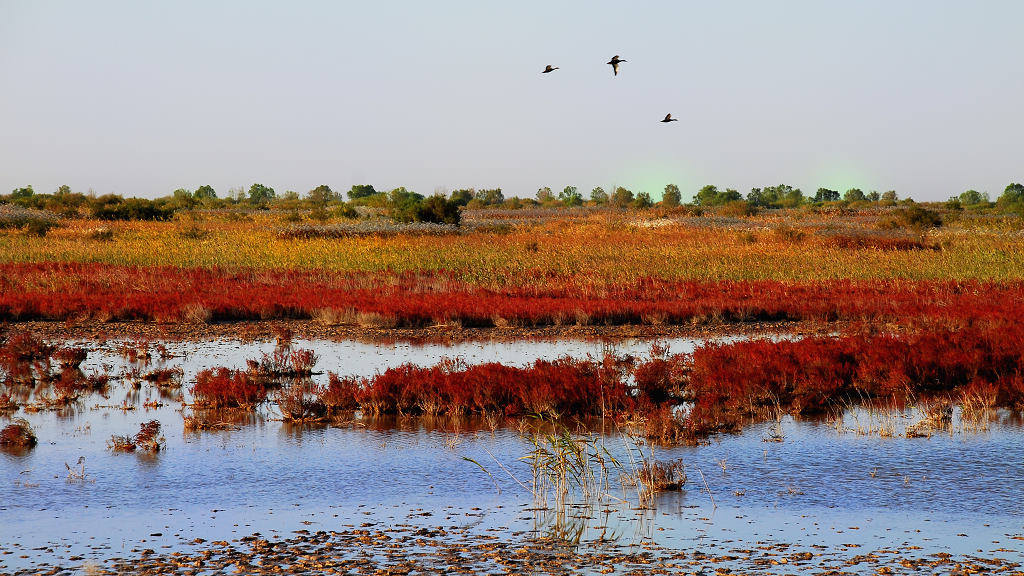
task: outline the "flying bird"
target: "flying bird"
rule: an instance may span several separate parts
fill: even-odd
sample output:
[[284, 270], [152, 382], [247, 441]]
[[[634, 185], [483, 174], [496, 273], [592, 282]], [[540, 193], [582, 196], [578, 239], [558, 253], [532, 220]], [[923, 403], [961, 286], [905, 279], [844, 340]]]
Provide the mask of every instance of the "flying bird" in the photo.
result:
[[623, 59], [620, 59], [618, 55], [615, 55], [607, 64], [611, 65], [613, 68], [614, 75], [618, 76], [617, 75], [618, 71], [619, 63], [627, 61]]
[[659, 122], [666, 123], [676, 121], [678, 121], [678, 119], [674, 118], [671, 117], [671, 113], [667, 114], [666, 114], [665, 118]]
[[555, 70], [559, 69], [559, 67], [554, 67], [549, 64], [545, 68], [542, 72], [543, 73], [549, 73]]

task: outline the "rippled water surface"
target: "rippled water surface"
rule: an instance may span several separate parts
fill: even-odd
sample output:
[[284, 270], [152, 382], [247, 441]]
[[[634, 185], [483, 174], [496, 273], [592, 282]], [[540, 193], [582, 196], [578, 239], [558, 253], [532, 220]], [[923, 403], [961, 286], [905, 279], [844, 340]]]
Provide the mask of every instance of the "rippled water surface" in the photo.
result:
[[[271, 407], [227, 430], [185, 433], [180, 403], [164, 399], [162, 406], [145, 410], [142, 403], [161, 398], [148, 383], [137, 391], [125, 381], [114, 381], [108, 399], [93, 395], [66, 412], [17, 413], [34, 427], [41, 444], [25, 454], [0, 453], [0, 572], [48, 563], [74, 567], [142, 547], [172, 550], [195, 538], [231, 540], [257, 532], [286, 534], [298, 529], [332, 530], [348, 526], [413, 524], [470, 527], [516, 535], [553, 533], [578, 535], [583, 543], [603, 537], [692, 549], [726, 549], [773, 541], [806, 547], [839, 546], [852, 551], [919, 547], [921, 553], [993, 554], [1019, 557], [1024, 531], [1024, 438], [1020, 420], [1004, 413], [978, 432], [956, 429], [927, 438], [893, 438], [861, 433], [870, 414], [852, 412], [841, 423], [784, 421], [749, 427], [742, 435], [720, 437], [701, 447], [653, 448], [657, 459], [683, 458], [689, 479], [683, 492], [660, 495], [652, 511], [615, 503], [618, 497], [635, 504], [635, 491], [613, 479], [611, 495], [598, 510], [569, 509], [568, 519], [537, 508], [531, 494], [512, 477], [528, 484], [530, 470], [522, 459], [533, 447], [518, 431], [471, 421], [401, 419], [386, 423], [359, 421], [341, 426], [300, 427], [281, 423]], [[448, 346], [375, 345], [354, 343], [296, 342], [295, 347], [315, 349], [319, 356], [317, 371], [366, 376], [406, 361], [428, 366], [445, 356], [522, 365], [541, 358], [601, 356], [602, 345], [590, 342], [537, 342]], [[184, 368], [186, 388], [197, 370], [213, 366], [239, 367], [273, 348], [273, 343], [169, 343], [165, 365]], [[134, 434], [142, 421], [160, 420], [167, 447], [157, 455], [115, 454], [106, 448], [111, 436]], [[86, 343], [93, 351], [83, 368], [121, 373], [130, 369], [109, 344]], [[631, 442], [612, 432], [599, 440], [628, 467]], [[615, 351], [643, 356], [650, 342], [619, 343]], [[692, 341], [671, 341], [672, 352], [690, 351]], [[68, 467], [85, 476], [69, 481]], [[126, 402], [137, 407], [127, 411], [116, 408]]]

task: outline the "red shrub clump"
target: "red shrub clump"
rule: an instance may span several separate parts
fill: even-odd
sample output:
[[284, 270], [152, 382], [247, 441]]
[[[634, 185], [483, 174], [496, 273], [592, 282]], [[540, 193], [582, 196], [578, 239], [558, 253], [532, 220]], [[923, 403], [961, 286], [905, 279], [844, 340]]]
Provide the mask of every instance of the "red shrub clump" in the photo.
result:
[[17, 418], [10, 424], [0, 430], [0, 447], [9, 448], [20, 449], [33, 448], [37, 443], [37, 438], [30, 424], [25, 419]]
[[138, 449], [148, 452], [154, 453], [160, 451], [162, 447], [164, 438], [159, 437], [161, 426], [158, 420], [152, 420], [140, 425], [140, 430], [135, 436], [112, 436], [109, 445], [111, 450], [118, 452], [132, 452]]
[[686, 423], [689, 429], [698, 435], [737, 428], [741, 418], [757, 414], [759, 410], [773, 405], [789, 412], [807, 414], [822, 412], [838, 401], [861, 398], [885, 397], [905, 401], [913, 398], [983, 386], [990, 390], [1001, 406], [1024, 406], [1024, 389], [1021, 385], [1021, 375], [1024, 371], [1024, 328], [1016, 322], [986, 326], [972, 326], [957, 330], [946, 329], [913, 331], [905, 334], [865, 334], [777, 341], [757, 340], [726, 344], [710, 343], [697, 348], [692, 355], [692, 366], [687, 392], [695, 401]]
[[497, 413], [508, 415], [545, 414], [588, 416], [619, 412], [632, 406], [634, 401], [622, 381], [607, 382], [601, 377], [600, 364], [567, 358], [552, 361], [538, 360], [525, 369], [493, 363], [466, 366], [456, 361], [448, 361], [426, 368], [408, 364], [389, 369], [369, 379], [365, 379], [352, 392], [353, 399], [365, 410], [372, 413], [424, 413], [428, 414]]
[[266, 400], [267, 390], [263, 382], [244, 371], [232, 370], [227, 368], [204, 369], [196, 375], [196, 382], [190, 391], [196, 405], [211, 408], [239, 408], [252, 409]]

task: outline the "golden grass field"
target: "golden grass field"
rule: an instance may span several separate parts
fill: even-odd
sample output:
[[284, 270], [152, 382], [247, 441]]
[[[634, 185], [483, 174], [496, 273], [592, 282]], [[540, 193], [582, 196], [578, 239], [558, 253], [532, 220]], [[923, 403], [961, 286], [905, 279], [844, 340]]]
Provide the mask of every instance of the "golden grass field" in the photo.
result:
[[653, 212], [598, 212], [570, 218], [559, 217], [523, 219], [510, 225], [439, 235], [373, 235], [332, 238], [289, 239], [281, 234], [292, 225], [273, 213], [257, 213], [238, 220], [202, 215], [170, 222], [128, 222], [70, 221], [41, 238], [11, 231], [0, 234], [0, 263], [49, 262], [87, 262], [133, 266], [170, 266], [190, 268], [262, 269], [337, 272], [370, 272], [447, 271], [463, 282], [482, 287], [522, 286], [553, 281], [596, 286], [645, 278], [712, 281], [727, 280], [823, 281], [840, 279], [979, 280], [1002, 281], [1024, 279], [1024, 234], [1018, 217], [963, 217], [926, 232], [886, 226], [885, 213], [876, 210], [833, 215], [794, 211], [742, 218], [676, 215]]

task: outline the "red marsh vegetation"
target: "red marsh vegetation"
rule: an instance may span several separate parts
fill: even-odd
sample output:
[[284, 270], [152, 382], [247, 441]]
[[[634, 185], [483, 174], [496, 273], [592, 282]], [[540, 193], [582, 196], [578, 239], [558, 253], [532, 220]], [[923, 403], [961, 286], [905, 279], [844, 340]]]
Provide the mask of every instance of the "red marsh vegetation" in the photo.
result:
[[899, 322], [907, 318], [930, 318], [936, 321], [961, 322], [978, 316], [1011, 318], [1024, 316], [1024, 281], [878, 279], [874, 280], [670, 280], [648, 277], [596, 286], [584, 279], [571, 276], [541, 278], [497, 289], [465, 283], [455, 273], [442, 270], [408, 272], [340, 273], [294, 270], [232, 270], [212, 268], [140, 267], [74, 263], [0, 264], [0, 319], [11, 321], [44, 320], [138, 320], [166, 322], [310, 319], [325, 323], [378, 327], [421, 327], [456, 322], [466, 327], [567, 325], [684, 324], [759, 321], [852, 321]]

